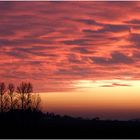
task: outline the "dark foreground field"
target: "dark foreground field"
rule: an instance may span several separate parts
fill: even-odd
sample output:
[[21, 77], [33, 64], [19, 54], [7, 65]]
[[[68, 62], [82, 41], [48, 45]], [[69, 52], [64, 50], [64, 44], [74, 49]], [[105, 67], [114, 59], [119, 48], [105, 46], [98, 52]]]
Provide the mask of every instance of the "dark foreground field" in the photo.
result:
[[0, 138], [82, 138], [134, 138], [140, 138], [140, 122], [135, 120], [129, 121], [111, 121], [95, 119], [89, 120], [85, 120], [81, 118], [74, 118], [66, 116], [62, 116], [51, 114], [50, 113], [44, 114], [40, 112], [27, 110], [23, 112], [23, 111], [22, 111], [17, 110], [9, 112], [0, 114]]

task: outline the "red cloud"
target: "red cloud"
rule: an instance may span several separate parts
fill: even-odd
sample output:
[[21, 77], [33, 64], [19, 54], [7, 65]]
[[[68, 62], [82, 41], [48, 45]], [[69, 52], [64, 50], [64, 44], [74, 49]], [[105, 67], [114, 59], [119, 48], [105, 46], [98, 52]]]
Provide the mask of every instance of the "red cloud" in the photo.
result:
[[[139, 67], [140, 65], [139, 48], [140, 44], [139, 42], [140, 28], [139, 24], [140, 18], [140, 2], [84, 2], [79, 2], [0, 2], [0, 18], [1, 16], [0, 29], [0, 74], [1, 80], [7, 82], [11, 81], [16, 82], [27, 80], [33, 82], [36, 86], [38, 91], [70, 91], [75, 89], [73, 81], [78, 80], [90, 79], [93, 80], [104, 80], [117, 78], [122, 79], [127, 76], [131, 77], [133, 79], [140, 79]], [[120, 85], [114, 84], [113, 86], [126, 86], [124, 85]]]

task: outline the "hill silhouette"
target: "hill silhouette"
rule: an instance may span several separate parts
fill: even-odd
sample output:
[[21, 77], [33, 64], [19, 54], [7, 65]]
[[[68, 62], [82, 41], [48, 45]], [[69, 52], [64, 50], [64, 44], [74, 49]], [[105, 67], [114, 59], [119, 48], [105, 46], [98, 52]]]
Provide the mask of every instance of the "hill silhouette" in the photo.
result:
[[75, 118], [68, 116], [62, 116], [56, 115], [52, 113], [43, 113], [39, 111], [23, 110], [25, 111], [17, 110], [13, 110], [15, 111], [10, 111], [5, 113], [1, 113], [0, 116], [0, 132], [1, 130], [0, 138], [79, 138], [83, 139], [84, 138], [140, 138], [140, 132], [139, 134], [140, 126], [140, 121], [138, 120], [124, 121], [117, 121], [94, 119], [88, 120], [80, 118]]
[[97, 118], [90, 119], [76, 118], [69, 116], [64, 115], [64, 116], [57, 115], [53, 113], [44, 113], [40, 111], [39, 106], [41, 100], [40, 99], [39, 95], [32, 95], [33, 87], [31, 83], [26, 83], [22, 82], [19, 86], [15, 87], [12, 83], [7, 86], [3, 83], [0, 83], [0, 138], [35, 138], [33, 139], [40, 138], [81, 138], [81, 139], [86, 138], [140, 138], [140, 121], [139, 119], [127, 121], [109, 120], [101, 120]]

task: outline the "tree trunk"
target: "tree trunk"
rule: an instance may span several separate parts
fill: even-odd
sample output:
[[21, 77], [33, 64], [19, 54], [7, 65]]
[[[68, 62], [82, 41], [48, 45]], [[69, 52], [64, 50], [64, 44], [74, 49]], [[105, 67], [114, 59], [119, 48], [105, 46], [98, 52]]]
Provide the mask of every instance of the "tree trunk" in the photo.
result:
[[1, 112], [3, 112], [3, 95], [1, 93]]
[[22, 106], [22, 110], [24, 110], [24, 94], [22, 92], [21, 102]]
[[11, 110], [13, 110], [13, 98], [11, 94]]

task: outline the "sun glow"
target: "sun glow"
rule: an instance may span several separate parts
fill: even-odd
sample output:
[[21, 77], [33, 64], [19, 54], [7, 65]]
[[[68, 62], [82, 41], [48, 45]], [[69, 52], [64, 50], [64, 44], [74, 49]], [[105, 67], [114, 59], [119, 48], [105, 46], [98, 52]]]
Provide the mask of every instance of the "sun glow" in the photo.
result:
[[[42, 98], [42, 107], [43, 111], [55, 112], [59, 114], [66, 114], [76, 116], [92, 117], [113, 118], [122, 118], [120, 119], [126, 118], [124, 119], [134, 118], [139, 115], [140, 117], [140, 94], [138, 88], [139, 90], [139, 81], [135, 80], [121, 80], [116, 79], [112, 80], [100, 80], [96, 81], [90, 80], [79, 80], [75, 85], [76, 91], [66, 92], [44, 93], [40, 94]], [[131, 114], [128, 112], [132, 112]]]
[[[139, 85], [139, 81], [133, 80], [134, 81], [130, 80], [122, 80], [114, 79], [112, 80], [80, 80], [76, 81], [74, 86], [79, 89], [80, 88], [90, 88], [101, 87], [105, 87], [109, 86], [107, 87], [111, 86], [109, 87], [122, 86], [126, 86]], [[126, 77], [127, 79], [130, 77]]]
[[74, 85], [74, 86], [78, 88], [92, 88], [96, 86], [94, 81], [90, 80], [79, 80], [75, 82], [77, 83]]

